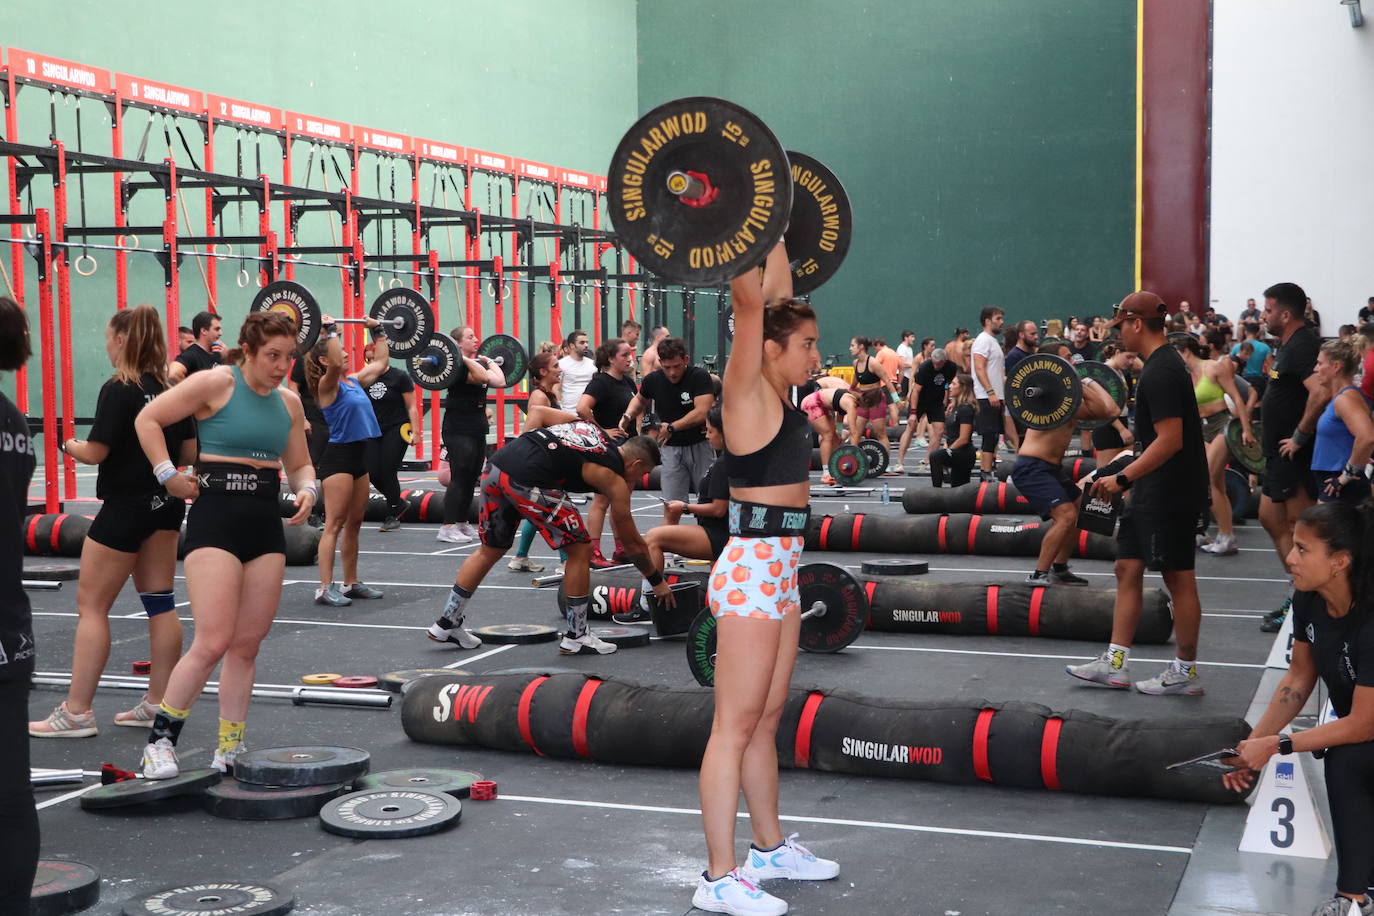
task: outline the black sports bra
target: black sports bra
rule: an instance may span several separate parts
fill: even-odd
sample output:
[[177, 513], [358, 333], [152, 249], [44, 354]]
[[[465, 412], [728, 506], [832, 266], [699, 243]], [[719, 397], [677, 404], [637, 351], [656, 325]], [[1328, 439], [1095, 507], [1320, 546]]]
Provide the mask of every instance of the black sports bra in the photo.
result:
[[809, 481], [811, 453], [811, 426], [804, 413], [783, 402], [783, 417], [777, 433], [764, 447], [745, 455], [737, 455], [726, 449], [724, 460], [729, 486], [735, 488], [746, 488], [787, 485]]
[[856, 372], [855, 381], [856, 385], [876, 385], [881, 383], [881, 377], [876, 373], [871, 371], [869, 367], [871, 364], [871, 356], [866, 357], [864, 370]]

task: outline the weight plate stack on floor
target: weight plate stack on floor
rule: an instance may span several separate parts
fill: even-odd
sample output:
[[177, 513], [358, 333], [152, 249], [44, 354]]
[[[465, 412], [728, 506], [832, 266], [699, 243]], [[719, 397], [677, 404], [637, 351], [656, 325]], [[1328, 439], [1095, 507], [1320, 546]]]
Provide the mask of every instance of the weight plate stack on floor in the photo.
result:
[[620, 648], [632, 648], [650, 645], [650, 636], [648, 630], [641, 626], [634, 627], [620, 626], [594, 626], [589, 628], [593, 636]]
[[86, 909], [96, 904], [100, 897], [100, 874], [95, 868], [77, 861], [54, 859], [39, 859], [32, 888], [28, 912], [33, 916], [66, 916]]
[[864, 575], [883, 576], [924, 575], [929, 572], [929, 565], [927, 561], [898, 558], [864, 560], [861, 564], [861, 571]]
[[324, 830], [338, 835], [365, 839], [394, 839], [432, 834], [456, 826], [461, 816], [462, 804], [457, 798], [447, 793], [414, 789], [371, 789], [347, 794], [328, 803], [320, 812], [320, 823]]
[[519, 645], [540, 643], [556, 640], [559, 632], [551, 626], [531, 624], [503, 624], [476, 628], [471, 631], [485, 642], [493, 644], [514, 644]]
[[294, 908], [294, 897], [290, 892], [271, 885], [243, 882], [214, 881], [168, 888], [135, 898], [125, 903], [122, 912], [124, 916], [189, 916], [196, 914], [203, 916], [282, 916]]
[[94, 810], [122, 807], [160, 801], [183, 795], [195, 794], [219, 782], [223, 778], [217, 770], [206, 768], [181, 771], [178, 775], [169, 779], [151, 780], [140, 777], [100, 786], [81, 795], [80, 804], [83, 809]]
[[403, 693], [407, 685], [412, 681], [425, 676], [457, 674], [467, 674], [467, 671], [460, 669], [434, 668], [422, 668], [418, 669], [406, 669], [387, 673], [380, 676], [378, 681], [381, 688], [393, 693]]
[[213, 816], [242, 820], [277, 820], [316, 816], [324, 804], [349, 790], [342, 784], [295, 786], [269, 786], [243, 782], [233, 778], [226, 778], [219, 783], [206, 789], [203, 796], [205, 810]]
[[309, 786], [339, 784], [349, 784], [369, 771], [370, 754], [360, 748], [328, 746], [287, 746], [249, 750], [239, 755], [234, 762], [234, 777], [240, 781], [269, 786]]

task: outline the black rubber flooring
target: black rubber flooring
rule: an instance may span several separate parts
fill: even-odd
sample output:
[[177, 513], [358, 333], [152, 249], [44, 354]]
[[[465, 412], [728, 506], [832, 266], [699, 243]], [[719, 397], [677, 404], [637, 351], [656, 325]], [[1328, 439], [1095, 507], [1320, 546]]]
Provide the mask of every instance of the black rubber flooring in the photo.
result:
[[[103, 874], [103, 900], [88, 913], [118, 913], [123, 900], [161, 887], [215, 880], [265, 881], [289, 886], [302, 914], [680, 914], [688, 912], [695, 879], [704, 864], [695, 770], [622, 767], [409, 742], [401, 731], [399, 702], [389, 710], [307, 706], [268, 698], [254, 701], [248, 728], [249, 745], [332, 744], [366, 747], [375, 770], [422, 765], [471, 768], [500, 783], [498, 801], [466, 801], [460, 826], [435, 836], [394, 840], [354, 840], [322, 832], [315, 819], [254, 823], [214, 818], [187, 801], [98, 814], [80, 809], [71, 786], [39, 790], [44, 857], [69, 857], [95, 865]], [[837, 881], [806, 885], [769, 884], [799, 914], [1167, 913], [1208, 811], [1202, 804], [853, 777], [784, 769], [780, 782], [785, 830], [843, 867]], [[1253, 522], [1239, 530], [1239, 556], [1197, 559], [1205, 615], [1201, 643], [1205, 697], [1156, 697], [1084, 687], [1063, 673], [1063, 665], [1101, 652], [1099, 644], [1028, 638], [926, 636], [869, 632], [840, 654], [801, 656], [793, 684], [841, 687], [880, 697], [1016, 699], [1139, 719], [1198, 714], [1245, 715], [1273, 638], [1257, 631], [1258, 616], [1281, 600], [1286, 584], [1263, 531]], [[423, 638], [467, 549], [436, 543], [432, 524], [382, 535], [369, 524], [363, 531], [362, 578], [385, 589], [386, 598], [336, 610], [313, 605], [314, 569], [289, 567], [277, 622], [259, 655], [259, 684], [296, 684], [305, 673], [377, 674], [404, 668], [454, 665], [476, 672], [514, 666], [565, 666], [645, 682], [692, 684], [681, 641], [660, 641], [603, 658], [562, 658], [553, 643], [459, 651]], [[137, 700], [137, 692], [102, 688], [95, 701], [101, 732], [88, 740], [31, 740], [34, 767], [97, 769], [103, 761], [136, 770], [146, 732], [110, 725], [112, 715]], [[508, 572], [502, 562], [469, 605], [470, 624], [555, 622], [554, 592], [529, 588], [529, 574]], [[55, 592], [32, 592], [40, 671], [69, 671], [76, 583]], [[146, 657], [146, 627], [131, 585], [113, 608], [110, 674], [129, 674], [132, 661]], [[1029, 558], [934, 556], [929, 576], [950, 581], [1017, 582], [1031, 566]], [[215, 736], [215, 700], [200, 700], [180, 740], [183, 766], [208, 766]], [[814, 501], [814, 511], [902, 512], [901, 507], [852, 496]], [[1152, 675], [1172, 655], [1171, 646], [1142, 646], [1131, 660], [1136, 678]], [[31, 717], [43, 717], [63, 696], [57, 687], [37, 687], [32, 694]], [[1075, 561], [1074, 568], [1105, 588], [1113, 584], [1108, 561]], [[657, 502], [639, 495], [635, 515], [644, 530], [659, 520]], [[864, 554], [808, 553], [807, 559], [841, 563], [857, 571]], [[891, 479], [895, 498], [902, 484], [925, 486], [923, 478]], [[537, 542], [534, 558], [551, 566], [557, 561]], [[748, 843], [747, 825], [740, 825], [739, 848]]]

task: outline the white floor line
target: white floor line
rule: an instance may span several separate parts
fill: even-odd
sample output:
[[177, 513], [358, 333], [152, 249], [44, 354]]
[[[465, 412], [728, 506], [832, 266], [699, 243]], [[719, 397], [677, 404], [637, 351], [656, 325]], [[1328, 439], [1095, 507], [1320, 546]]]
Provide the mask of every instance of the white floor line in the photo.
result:
[[[935, 834], [1014, 840], [1190, 855], [1193, 851], [1188, 847], [1135, 843], [1074, 837], [1033, 834], [876, 821], [805, 816], [782, 814], [780, 820], [790, 822], [860, 827]], [[504, 801], [651, 813], [675, 814], [700, 817], [702, 812], [698, 809], [530, 796], [501, 794], [498, 799]], [[739, 816], [747, 818], [748, 812], [740, 812]]]
[[[1027, 569], [971, 567], [941, 567], [931, 566], [929, 570], [941, 572], [947, 571], [958, 572], [1025, 574]], [[1247, 577], [1198, 576], [1195, 577], [1199, 581], [1274, 583], [1291, 584], [1288, 578], [1274, 579]], [[1080, 575], [1091, 577], [1115, 578], [1115, 572], [1100, 572], [1083, 570], [1076, 567], [1074, 571]], [[1158, 573], [1146, 571], [1145, 577], [1162, 581], [1162, 576]], [[859, 569], [861, 564], [845, 564], [846, 568]]]
[[1250, 620], [1257, 620], [1264, 616], [1262, 612], [1246, 613], [1203, 612], [1202, 617], [1239, 619]]
[[[934, 647], [882, 646], [860, 644], [856, 643], [847, 648], [863, 650], [919, 652], [929, 653], [1003, 657], [1052, 660], [1085, 660], [1085, 655], [1067, 655], [1009, 652], [1004, 651], [955, 649]], [[1244, 663], [1200, 660], [1196, 663], [1205, 667], [1220, 667], [1250, 669], [1265, 669], [1265, 665], [1261, 663]], [[1156, 663], [1165, 664], [1173, 661], [1173, 658], [1161, 659], [1152, 659], [1140, 657], [1131, 657], [1131, 662]]]
[[469, 665], [505, 651], [514, 648], [514, 644], [506, 644], [491, 649], [473, 656], [465, 656], [453, 663], [443, 666], [445, 668], [459, 668]]
[[57, 805], [74, 798], [77, 798], [92, 790], [100, 787], [101, 783], [96, 783], [57, 796], [36, 804], [36, 810], [42, 810]]

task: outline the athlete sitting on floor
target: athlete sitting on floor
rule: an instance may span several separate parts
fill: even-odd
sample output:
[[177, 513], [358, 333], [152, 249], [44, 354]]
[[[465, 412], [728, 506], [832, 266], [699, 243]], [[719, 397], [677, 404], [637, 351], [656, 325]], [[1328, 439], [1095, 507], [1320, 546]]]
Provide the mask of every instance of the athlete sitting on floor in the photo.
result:
[[1062, 465], [1063, 456], [1076, 428], [1076, 421], [1115, 418], [1119, 413], [1119, 407], [1104, 387], [1086, 377], [1081, 379], [1082, 401], [1072, 421], [1044, 430], [1027, 428], [1011, 474], [1011, 481], [1037, 514], [1054, 523], [1042, 539], [1036, 569], [1025, 579], [1028, 585], [1088, 585], [1087, 580], [1072, 573], [1067, 562], [1073, 548], [1077, 525], [1080, 491]]
[[608, 497], [612, 527], [632, 562], [650, 582], [655, 595], [672, 605], [672, 595], [659, 570], [653, 565], [630, 512], [630, 494], [636, 482], [660, 463], [659, 446], [649, 437], [637, 436], [616, 444], [600, 427], [567, 412], [546, 407], [531, 409], [524, 433], [493, 454], [483, 470], [478, 493], [481, 500], [478, 529], [481, 546], [462, 563], [442, 615], [428, 631], [429, 639], [470, 649], [480, 647], [482, 641], [463, 626], [465, 605], [490, 570], [513, 544], [521, 517], [532, 522], [552, 549], [567, 548], [565, 580], [567, 628], [558, 646], [564, 655], [613, 653], [617, 647], [593, 636], [587, 626], [592, 542], [579, 512], [568, 500], [568, 492], [601, 493]]

